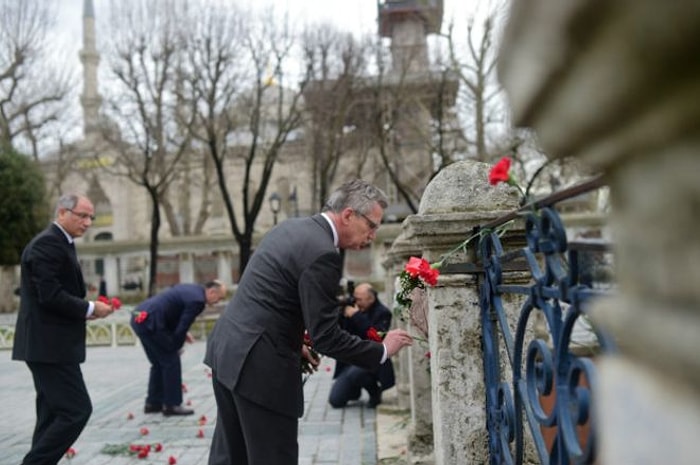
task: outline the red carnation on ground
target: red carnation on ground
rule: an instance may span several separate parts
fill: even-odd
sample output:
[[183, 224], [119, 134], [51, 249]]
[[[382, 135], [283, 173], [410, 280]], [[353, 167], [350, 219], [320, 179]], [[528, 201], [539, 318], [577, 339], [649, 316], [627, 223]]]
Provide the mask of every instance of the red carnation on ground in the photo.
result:
[[72, 447], [69, 447], [65, 453], [65, 457], [68, 459], [72, 459], [77, 453], [77, 450]]
[[204, 438], [204, 433], [203, 429], [200, 428], [197, 433], [196, 436], [198, 438]]
[[143, 436], [145, 436], [149, 434], [149, 432], [148, 428], [144, 427], [143, 426], [140, 430], [140, 434]]
[[204, 415], [202, 415], [199, 419], [198, 423], [200, 424], [198, 425], [205, 425], [207, 422], [207, 417]]
[[168, 460], [168, 464], [171, 465], [175, 465], [177, 463], [177, 459], [173, 456], [170, 456]]
[[162, 444], [160, 443], [156, 443], [154, 448], [156, 452], [161, 452], [163, 448]]
[[137, 457], [140, 459], [142, 459], [147, 458], [149, 454], [149, 450], [145, 448], [142, 448], [138, 453]]

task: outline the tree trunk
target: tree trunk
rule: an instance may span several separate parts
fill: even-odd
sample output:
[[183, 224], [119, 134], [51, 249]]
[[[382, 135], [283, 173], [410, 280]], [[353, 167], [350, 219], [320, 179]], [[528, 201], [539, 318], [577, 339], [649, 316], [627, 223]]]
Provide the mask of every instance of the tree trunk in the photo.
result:
[[0, 313], [11, 313], [18, 310], [18, 306], [14, 292], [17, 285], [15, 278], [15, 266], [0, 266]]

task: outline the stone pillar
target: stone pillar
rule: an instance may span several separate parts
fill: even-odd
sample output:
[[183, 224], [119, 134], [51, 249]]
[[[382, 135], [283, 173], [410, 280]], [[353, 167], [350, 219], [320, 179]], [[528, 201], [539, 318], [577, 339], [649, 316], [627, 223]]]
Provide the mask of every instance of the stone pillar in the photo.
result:
[[190, 253], [180, 253], [178, 257], [179, 259], [179, 283], [191, 283], [195, 282], [194, 264], [193, 255]]
[[231, 253], [226, 251], [215, 252], [217, 263], [217, 275], [218, 279], [222, 281], [226, 285], [228, 289], [232, 289], [232, 272], [231, 274], [232, 266], [232, 260]]
[[594, 307], [593, 319], [615, 337], [620, 353], [600, 359], [596, 409], [600, 446], [599, 463], [697, 464], [700, 451], [700, 342], [700, 224], [700, 69], [697, 65], [697, 45], [700, 41], [700, 1], [667, 2], [610, 0], [603, 5], [595, 2], [554, 2], [515, 0], [501, 55], [500, 76], [509, 94], [516, 125], [533, 127], [543, 148], [552, 156], [576, 156], [607, 176], [612, 207], [610, 225], [613, 233], [618, 294]]
[[[434, 463], [438, 465], [474, 464], [487, 462], [484, 382], [477, 283], [474, 275], [442, 273], [437, 286], [427, 289], [431, 395], [431, 420], [433, 429]], [[473, 228], [506, 214], [517, 207], [518, 199], [516, 191], [505, 185], [494, 187], [488, 184], [489, 165], [470, 161], [453, 163], [438, 174], [428, 186], [422, 199], [418, 214], [408, 217], [404, 223], [405, 237], [433, 264], [470, 236]], [[448, 262], [457, 263], [473, 262], [476, 239], [468, 247], [468, 253], [452, 254]], [[414, 377], [420, 364], [413, 363]], [[415, 405], [418, 413], [424, 406]], [[412, 384], [412, 389], [420, 388]]]
[[119, 258], [114, 255], [107, 255], [103, 257], [104, 263], [104, 277], [106, 284], [108, 295], [115, 296], [121, 292], [119, 272]]
[[[396, 303], [393, 298], [397, 291], [398, 277], [406, 263], [411, 255], [419, 256], [421, 252], [413, 247], [410, 241], [406, 240], [405, 235], [399, 234], [386, 254], [387, 257], [383, 264], [386, 271], [385, 276], [385, 288], [388, 296], [393, 297], [386, 302], [394, 313], [392, 321], [394, 327], [408, 330], [406, 321], [398, 317], [394, 311]], [[411, 408], [411, 386], [410, 373], [411, 353], [407, 350], [401, 350], [394, 360], [398, 407], [407, 410]], [[432, 431], [432, 423], [426, 428], [426, 431]], [[415, 418], [412, 418], [412, 424], [415, 424]]]

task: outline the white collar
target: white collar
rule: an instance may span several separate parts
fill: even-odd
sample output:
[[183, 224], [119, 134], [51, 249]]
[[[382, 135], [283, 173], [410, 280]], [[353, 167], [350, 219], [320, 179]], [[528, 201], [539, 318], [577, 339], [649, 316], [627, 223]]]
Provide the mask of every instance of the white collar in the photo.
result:
[[65, 230], [59, 223], [54, 221], [53, 223], [60, 229], [65, 236], [69, 244], [70, 244], [74, 243], [74, 240], [72, 236], [68, 233]]
[[324, 212], [325, 213], [321, 213], [321, 214], [326, 220], [329, 224], [332, 230], [333, 236], [334, 245], [337, 250], [338, 246], [338, 234], [334, 223], [330, 217]]

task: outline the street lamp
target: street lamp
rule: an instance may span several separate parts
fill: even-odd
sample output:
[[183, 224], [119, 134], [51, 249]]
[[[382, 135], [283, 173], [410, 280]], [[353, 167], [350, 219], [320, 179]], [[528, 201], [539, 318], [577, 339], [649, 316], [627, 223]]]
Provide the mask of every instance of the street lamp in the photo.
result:
[[288, 199], [291, 205], [292, 205], [292, 209], [295, 217], [299, 217], [299, 211], [298, 204], [297, 191], [296, 186], [295, 186], [292, 192], [289, 196]]
[[281, 199], [279, 195], [274, 191], [268, 198], [270, 208], [273, 214], [273, 224], [276, 225], [277, 223], [277, 216], [281, 208]]

